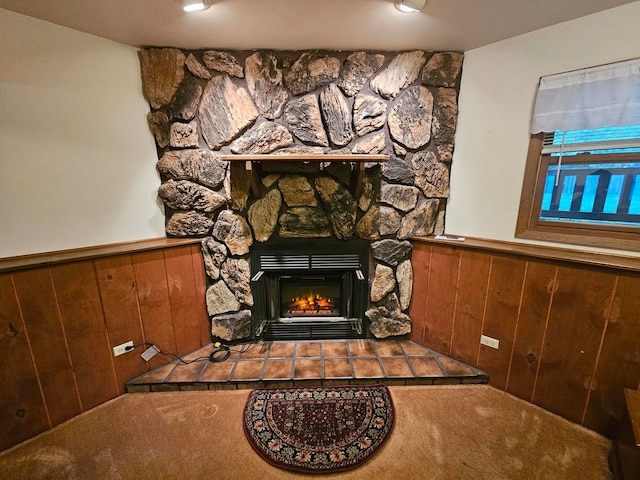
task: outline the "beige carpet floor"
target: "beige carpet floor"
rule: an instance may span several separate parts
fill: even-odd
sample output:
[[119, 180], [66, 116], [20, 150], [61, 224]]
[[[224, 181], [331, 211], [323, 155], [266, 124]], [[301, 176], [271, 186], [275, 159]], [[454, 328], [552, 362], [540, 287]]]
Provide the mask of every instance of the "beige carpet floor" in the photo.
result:
[[[128, 394], [108, 402], [24, 443], [0, 453], [0, 479], [195, 479], [229, 480], [305, 478], [310, 476], [284, 471], [265, 463], [250, 447], [242, 432], [242, 413], [248, 391], [217, 391]], [[357, 469], [339, 474], [318, 476], [323, 479], [416, 479], [459, 480], [540, 479], [569, 480], [610, 479], [606, 458], [610, 443], [603, 437], [489, 386], [414, 386], [390, 387], [397, 415], [394, 431], [382, 450], [368, 462]]]

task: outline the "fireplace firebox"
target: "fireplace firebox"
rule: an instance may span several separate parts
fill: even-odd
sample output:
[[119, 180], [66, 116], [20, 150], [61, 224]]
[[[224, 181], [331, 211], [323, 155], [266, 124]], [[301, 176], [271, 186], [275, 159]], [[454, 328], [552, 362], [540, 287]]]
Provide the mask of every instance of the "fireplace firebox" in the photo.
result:
[[367, 329], [365, 314], [368, 298], [368, 277], [369, 247], [368, 242], [356, 240], [346, 241], [317, 241], [299, 240], [271, 245], [256, 246], [252, 251], [251, 259], [252, 269], [252, 291], [254, 299], [252, 333], [254, 339], [277, 340], [359, 338], [365, 338]]
[[280, 294], [281, 318], [289, 318], [300, 317], [304, 318], [323, 317], [334, 317], [341, 316], [344, 310], [341, 299], [342, 281], [340, 275], [318, 275], [314, 276], [304, 275], [280, 275]]

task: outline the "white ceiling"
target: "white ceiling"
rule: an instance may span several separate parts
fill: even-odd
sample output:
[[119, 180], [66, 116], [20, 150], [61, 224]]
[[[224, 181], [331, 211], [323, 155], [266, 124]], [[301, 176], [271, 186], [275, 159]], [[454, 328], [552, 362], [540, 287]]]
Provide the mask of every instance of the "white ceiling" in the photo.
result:
[[210, 10], [191, 14], [184, 13], [178, 0], [0, 0], [0, 7], [133, 46], [173, 46], [183, 48], [253, 49], [406, 50], [412, 49], [465, 51], [537, 29], [635, 1], [633, 0], [431, 0], [422, 12], [415, 14], [401, 13], [394, 8], [392, 0], [214, 0]]

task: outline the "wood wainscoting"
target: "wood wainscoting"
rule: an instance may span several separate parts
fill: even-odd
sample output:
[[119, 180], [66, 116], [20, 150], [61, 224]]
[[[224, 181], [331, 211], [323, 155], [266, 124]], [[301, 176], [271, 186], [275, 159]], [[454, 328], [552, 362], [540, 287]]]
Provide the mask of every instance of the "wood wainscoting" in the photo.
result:
[[211, 342], [209, 322], [205, 304], [205, 277], [200, 245], [195, 243], [172, 246], [171, 240], [140, 248], [131, 245], [129, 253], [97, 254], [88, 249], [66, 257], [64, 262], [35, 260], [47, 266], [25, 266], [0, 273], [0, 324], [3, 330], [0, 340], [0, 432], [0, 450], [10, 447], [123, 393], [126, 381], [170, 360], [159, 355], [148, 363], [139, 357], [144, 347], [114, 358], [112, 347], [131, 340], [136, 344], [146, 342], [155, 344], [163, 351], [183, 355]]
[[[486, 241], [445, 242], [429, 239], [413, 239], [414, 290], [410, 313], [413, 323], [412, 340], [436, 351], [481, 369], [490, 375], [490, 384], [595, 431], [612, 437], [615, 421], [622, 418], [624, 411], [623, 388], [640, 390], [640, 273], [636, 267], [640, 265], [640, 259], [630, 259], [621, 266], [609, 267], [595, 264], [597, 255], [577, 255], [572, 261], [570, 252], [556, 248], [556, 254], [535, 255], [536, 247], [527, 246], [519, 253], [516, 244]], [[481, 334], [500, 340], [499, 349], [494, 349], [480, 344]]]
[[[604, 434], [611, 435], [611, 420], [621, 418], [624, 410], [623, 388], [640, 389], [640, 268], [600, 265], [593, 256], [567, 261], [540, 255], [541, 249], [532, 248], [514, 252], [487, 241], [485, 246], [415, 239], [414, 244], [414, 291], [411, 309], [413, 324], [412, 340], [490, 373], [492, 385]], [[168, 353], [187, 354], [211, 342], [205, 303], [205, 276], [199, 241], [173, 243], [164, 239], [141, 246], [121, 245], [0, 262], [0, 353], [0, 432], [0, 450], [16, 444], [123, 393], [125, 382], [168, 360], [157, 357], [147, 364], [138, 356], [142, 349], [114, 358], [111, 347], [129, 341], [153, 343]], [[498, 351], [478, 344], [481, 333], [500, 340]]]

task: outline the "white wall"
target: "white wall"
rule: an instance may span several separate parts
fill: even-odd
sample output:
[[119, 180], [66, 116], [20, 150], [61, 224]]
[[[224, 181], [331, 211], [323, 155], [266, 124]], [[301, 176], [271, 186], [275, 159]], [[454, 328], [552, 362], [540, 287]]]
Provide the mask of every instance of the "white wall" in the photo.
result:
[[[160, 237], [164, 236], [164, 214], [157, 200], [158, 176], [154, 168], [157, 160], [154, 142], [145, 122], [149, 104], [143, 99], [137, 54], [134, 48], [0, 9], [0, 240], [0, 258], [12, 256]], [[460, 97], [460, 109], [451, 180], [452, 191], [447, 213], [446, 232], [476, 237], [513, 241], [527, 148], [532, 105], [539, 76], [640, 56], [640, 1], [466, 52]]]
[[159, 178], [155, 169], [157, 158], [154, 141], [145, 122], [149, 107], [142, 94], [137, 49], [0, 9], [0, 203], [0, 258], [19, 255], [161, 237], [165, 236], [163, 210], [156, 200]]
[[[447, 233], [499, 240], [520, 241], [514, 235], [528, 145], [531, 115], [539, 77], [546, 75], [632, 58], [640, 56], [640, 1], [547, 28], [466, 52], [463, 68], [455, 149], [452, 166], [450, 202], [447, 209], [446, 228]], [[575, 246], [579, 250], [606, 250]], [[615, 252], [638, 256], [637, 252]]]

